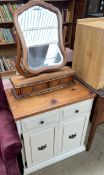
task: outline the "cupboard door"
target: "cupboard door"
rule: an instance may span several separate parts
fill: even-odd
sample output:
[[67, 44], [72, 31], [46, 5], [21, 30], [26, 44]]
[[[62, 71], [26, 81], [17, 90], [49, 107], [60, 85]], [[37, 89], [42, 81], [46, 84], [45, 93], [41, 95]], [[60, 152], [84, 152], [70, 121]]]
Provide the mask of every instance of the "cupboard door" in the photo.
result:
[[28, 133], [24, 134], [24, 144], [26, 156], [27, 164], [28, 167], [32, 165], [32, 164], [36, 164], [41, 162], [45, 160], [47, 160], [53, 157], [55, 152], [56, 146], [56, 136], [57, 138], [55, 131], [55, 126], [52, 126], [45, 128], [38, 131], [35, 130], [35, 131]]
[[31, 134], [30, 137], [31, 146], [32, 162], [33, 162], [37, 163], [43, 160], [44, 160], [48, 159], [52, 157], [54, 153], [54, 128], [50, 128], [48, 129], [36, 134]]
[[72, 121], [68, 121], [64, 122], [62, 129], [62, 140], [61, 151], [63, 152], [73, 150], [76, 148], [77, 148], [81, 145], [81, 141], [83, 133], [83, 131], [85, 123], [85, 117], [81, 117], [80, 119]]

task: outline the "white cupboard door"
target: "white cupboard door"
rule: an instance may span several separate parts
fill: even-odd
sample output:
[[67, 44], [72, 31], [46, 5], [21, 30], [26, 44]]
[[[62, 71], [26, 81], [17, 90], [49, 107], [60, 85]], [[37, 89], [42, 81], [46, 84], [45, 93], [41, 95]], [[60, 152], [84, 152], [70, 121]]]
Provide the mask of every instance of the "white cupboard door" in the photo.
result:
[[63, 124], [62, 143], [61, 151], [63, 152], [73, 150], [76, 148], [77, 148], [81, 145], [81, 141], [83, 133], [84, 126], [85, 122], [85, 118], [83, 117], [78, 120], [71, 121], [67, 121]]
[[24, 137], [24, 142], [25, 152], [26, 156], [27, 164], [28, 167], [34, 164], [40, 163], [41, 162], [45, 160], [47, 160], [53, 157], [55, 152], [55, 149], [57, 149], [56, 136], [55, 129], [56, 131], [54, 124], [52, 127], [52, 125], [50, 126], [45, 128], [37, 131], [35, 130], [31, 132], [27, 133], [23, 135]]
[[35, 163], [33, 162], [37, 163], [39, 162], [53, 157], [54, 151], [54, 127], [50, 128], [46, 130], [41, 131], [41, 133], [33, 134], [30, 135], [31, 149], [32, 162]]

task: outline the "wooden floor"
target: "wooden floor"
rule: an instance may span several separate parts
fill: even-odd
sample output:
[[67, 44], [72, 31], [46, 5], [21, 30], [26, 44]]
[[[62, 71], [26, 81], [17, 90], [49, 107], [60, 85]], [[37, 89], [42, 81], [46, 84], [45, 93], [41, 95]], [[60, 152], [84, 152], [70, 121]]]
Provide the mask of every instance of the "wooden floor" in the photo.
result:
[[91, 149], [89, 152], [85, 152], [81, 153], [78, 155], [67, 159], [56, 164], [50, 166], [46, 168], [31, 174], [32, 175], [104, 175], [104, 125], [100, 125], [97, 130]]

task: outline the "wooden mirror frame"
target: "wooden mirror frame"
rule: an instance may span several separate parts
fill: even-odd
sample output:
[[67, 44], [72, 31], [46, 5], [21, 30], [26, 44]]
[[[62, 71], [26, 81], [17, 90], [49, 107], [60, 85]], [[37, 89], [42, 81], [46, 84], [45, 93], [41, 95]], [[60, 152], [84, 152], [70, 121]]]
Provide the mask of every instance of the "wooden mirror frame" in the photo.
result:
[[[65, 65], [67, 61], [66, 56], [65, 50], [63, 42], [62, 27], [62, 17], [60, 12], [59, 9], [50, 4], [46, 3], [42, 1], [37, 1], [33, 0], [31, 1], [15, 11], [13, 18], [14, 18], [14, 24], [16, 29], [17, 35], [17, 54], [16, 67], [18, 72], [25, 77], [30, 77], [38, 74], [44, 72], [49, 72], [56, 71], [61, 68]], [[49, 66], [42, 68], [38, 70], [34, 70], [30, 69], [27, 63], [28, 57], [27, 47], [22, 33], [21, 30], [18, 20], [18, 16], [23, 12], [29, 8], [35, 6], [40, 6], [55, 13], [56, 13], [58, 21], [58, 44], [63, 57], [63, 62], [57, 66], [58, 65], [53, 66]], [[21, 50], [22, 47], [22, 52]], [[23, 58], [21, 57], [23, 56]], [[22, 54], [23, 52], [23, 55]]]

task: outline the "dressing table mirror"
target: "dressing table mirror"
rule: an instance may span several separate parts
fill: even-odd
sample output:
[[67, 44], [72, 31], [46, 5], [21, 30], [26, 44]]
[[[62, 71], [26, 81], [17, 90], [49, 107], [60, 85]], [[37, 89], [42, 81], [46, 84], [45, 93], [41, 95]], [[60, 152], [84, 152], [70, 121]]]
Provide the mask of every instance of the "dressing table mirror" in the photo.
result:
[[17, 52], [16, 69], [20, 75], [15, 77], [11, 79], [14, 89], [14, 93], [17, 98], [20, 97], [30, 95], [43, 93], [54, 90], [61, 87], [61, 88], [70, 84], [70, 81], [72, 84], [72, 76], [74, 72], [73, 70], [65, 66], [67, 61], [66, 54], [63, 42], [62, 27], [62, 19], [60, 11], [57, 8], [50, 4], [46, 3], [42, 1], [35, 1], [33, 0], [28, 3], [17, 10], [14, 15], [14, 24], [16, 29], [17, 35], [16, 34], [17, 42]]

